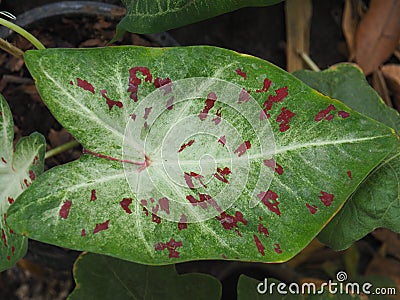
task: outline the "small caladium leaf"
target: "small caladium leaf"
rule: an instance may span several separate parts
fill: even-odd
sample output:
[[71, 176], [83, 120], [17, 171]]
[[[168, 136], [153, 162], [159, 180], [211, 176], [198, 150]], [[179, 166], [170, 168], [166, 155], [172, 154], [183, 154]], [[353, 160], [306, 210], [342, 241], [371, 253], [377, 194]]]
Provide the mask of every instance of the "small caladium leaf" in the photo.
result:
[[205, 274], [195, 273], [185, 274], [181, 275], [177, 274], [174, 266], [148, 266], [133, 263], [106, 256], [98, 255], [90, 253], [85, 253], [80, 255], [75, 263], [74, 270], [74, 275], [76, 287], [68, 299], [72, 300], [77, 299], [170, 299], [184, 300], [187, 299], [189, 294], [191, 299], [220, 299], [222, 291], [221, 283], [214, 277]]
[[[354, 241], [358, 240], [376, 228], [385, 227], [400, 233], [400, 222], [398, 217], [400, 213], [400, 195], [398, 190], [400, 171], [400, 147], [396, 147], [359, 187], [346, 203], [343, 208], [322, 231], [318, 237], [320, 241], [337, 250], [348, 248]], [[393, 128], [399, 133], [400, 127], [400, 120], [399, 113], [393, 109], [386, 106], [376, 92], [368, 84], [361, 70], [353, 64], [339, 64], [322, 72], [298, 71], [294, 74], [303, 81], [324, 94], [339, 99], [354, 109]]]
[[25, 61], [47, 106], [62, 125], [82, 143], [86, 153], [77, 161], [50, 170], [33, 183], [29, 190], [22, 194], [9, 213], [8, 221], [19, 231], [34, 239], [75, 249], [110, 255], [132, 261], [150, 264], [166, 264], [199, 259], [232, 259], [248, 261], [281, 262], [290, 259], [307, 245], [336, 213], [363, 180], [398, 144], [395, 133], [388, 127], [354, 111], [340, 102], [316, 92], [288, 73], [260, 59], [216, 47], [149, 48], [127, 46], [98, 49], [53, 49], [26, 52]]
[[269, 6], [280, 2], [283, 0], [238, 0], [234, 1], [226, 0], [213, 1], [209, 0], [194, 0], [190, 1], [184, 0], [175, 1], [165, 0], [145, 0], [141, 1], [127, 0], [122, 0], [123, 4], [127, 7], [127, 14], [121, 21], [118, 26], [118, 31], [127, 31], [137, 33], [153, 33], [160, 32], [186, 25], [207, 19], [245, 7], [260, 6]]
[[17, 144], [14, 152], [13, 148], [14, 126], [11, 112], [5, 99], [0, 94], [0, 212], [1, 216], [0, 227], [1, 231], [0, 254], [0, 272], [14, 265], [19, 259], [25, 255], [27, 248], [27, 238], [17, 234], [7, 225], [7, 211], [17, 198], [32, 182], [43, 170], [44, 153], [46, 144], [43, 136], [37, 133], [21, 139]]

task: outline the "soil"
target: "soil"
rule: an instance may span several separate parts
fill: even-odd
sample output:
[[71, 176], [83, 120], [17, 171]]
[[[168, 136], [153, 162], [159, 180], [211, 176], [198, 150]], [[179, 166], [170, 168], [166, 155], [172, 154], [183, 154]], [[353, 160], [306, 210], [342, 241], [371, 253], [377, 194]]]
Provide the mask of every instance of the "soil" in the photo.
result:
[[[271, 7], [259, 8], [247, 8], [168, 32], [182, 45], [214, 45], [261, 57], [285, 69], [285, 36], [284, 7], [282, 3]], [[33, 241], [30, 241], [28, 254], [17, 266], [0, 274], [0, 299], [64, 299], [74, 287], [72, 276], [73, 263], [79, 252], [69, 250]], [[69, 133], [55, 120], [41, 100], [35, 88], [34, 83], [22, 61], [12, 57], [5, 53], [0, 53], [0, 92], [5, 96], [12, 110], [15, 124], [16, 139], [30, 134], [35, 131], [42, 133], [46, 138], [49, 150], [71, 140]], [[294, 274], [301, 269], [301, 274], [322, 278], [326, 276], [320, 265], [329, 260], [334, 261], [340, 259], [342, 253], [323, 248], [311, 260], [290, 271], [284, 266], [217, 261], [213, 262], [194, 262], [177, 265], [178, 272], [200, 272], [209, 273], [220, 279], [224, 283], [223, 299], [234, 299], [236, 295], [236, 283], [239, 275], [243, 273], [261, 279], [267, 276], [273, 276], [282, 280], [290, 281], [298, 275]], [[76, 16], [66, 15], [38, 21], [26, 28], [41, 40], [46, 47], [93, 47], [104, 46], [113, 36], [117, 19], [112, 20], [101, 17]], [[344, 1], [319, 0], [313, 2], [313, 10], [310, 57], [323, 69], [346, 59], [343, 50], [345, 44], [341, 28], [341, 19]], [[39, 5], [58, 1], [54, 0], [2, 0], [0, 6], [0, 10], [6, 10], [17, 15]], [[370, 235], [356, 245], [361, 249], [361, 261], [365, 260], [365, 266], [382, 243]], [[45, 170], [76, 159], [81, 155], [81, 149], [77, 148], [46, 160]], [[131, 44], [154, 45], [143, 37], [127, 34], [119, 44]], [[15, 34], [7, 39], [25, 51], [31, 48], [30, 44]], [[120, 1], [101, 1], [116, 4]]]

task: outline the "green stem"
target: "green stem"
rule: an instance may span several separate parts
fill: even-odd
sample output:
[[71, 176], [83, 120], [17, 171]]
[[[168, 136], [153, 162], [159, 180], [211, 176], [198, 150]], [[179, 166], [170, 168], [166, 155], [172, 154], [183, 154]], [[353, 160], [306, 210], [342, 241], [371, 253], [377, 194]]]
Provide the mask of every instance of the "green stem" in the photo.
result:
[[45, 156], [45, 160], [46, 159], [59, 154], [75, 147], [81, 145], [76, 140], [72, 140], [62, 145], [50, 150], [51, 151], [46, 152]]
[[39, 50], [44, 50], [45, 48], [43, 44], [31, 34], [24, 29], [17, 25], [4, 19], [0, 18], [0, 25], [2, 25], [16, 32], [25, 38], [32, 43], [32, 45], [36, 47]]

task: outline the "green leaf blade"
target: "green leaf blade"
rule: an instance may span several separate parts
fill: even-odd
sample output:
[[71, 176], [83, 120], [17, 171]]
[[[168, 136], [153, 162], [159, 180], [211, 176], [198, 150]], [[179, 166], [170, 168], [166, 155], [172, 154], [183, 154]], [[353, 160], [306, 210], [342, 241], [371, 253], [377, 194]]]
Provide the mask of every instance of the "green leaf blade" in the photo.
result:
[[208, 275], [194, 273], [181, 275], [177, 274], [174, 266], [166, 266], [160, 267], [146, 266], [128, 262], [109, 257], [87, 253], [80, 256], [75, 263], [74, 270], [74, 276], [77, 286], [68, 298], [72, 300], [77, 299], [169, 299], [185, 300], [190, 294], [193, 299], [220, 299], [222, 290], [221, 283], [213, 277]]
[[232, 1], [222, 0], [218, 1], [200, 0], [194, 0], [188, 1], [184, 0], [176, 1], [163, 0], [151, 1], [142, 1], [122, 0], [123, 4], [127, 7], [127, 14], [118, 25], [118, 31], [127, 31], [137, 33], [153, 33], [160, 32], [186, 25], [210, 18], [245, 7], [258, 6], [269, 6], [280, 2], [283, 0], [246, 0]]
[[[350, 198], [339, 212], [322, 231], [318, 236], [319, 240], [336, 250], [342, 250], [347, 248], [355, 241], [360, 239], [377, 227], [386, 227], [396, 232], [400, 232], [399, 214], [400, 210], [398, 189], [400, 169], [399, 146], [392, 150], [381, 164], [371, 173]], [[362, 72], [357, 66], [350, 64], [339, 64], [321, 72], [299, 71], [294, 74], [306, 83], [327, 95], [341, 100], [352, 108], [393, 128], [397, 131], [400, 129], [400, 117], [398, 112], [386, 106], [377, 93], [369, 86]]]
[[8, 210], [14, 203], [17, 198], [43, 170], [45, 143], [44, 137], [36, 132], [27, 137], [23, 137], [17, 144], [14, 153], [13, 148], [13, 143], [14, 127], [11, 112], [5, 99], [0, 95], [0, 155], [1, 159], [0, 164], [0, 213], [2, 217], [0, 222], [1, 232], [0, 259], [0, 271], [4, 270], [14, 265], [20, 258], [24, 256], [27, 250], [27, 238], [16, 234], [6, 223]]
[[[396, 136], [390, 128], [357, 113], [346, 106], [311, 89], [289, 74], [263, 60], [218, 48], [201, 46], [170, 48], [117, 47], [101, 49], [53, 49], [26, 52], [26, 62], [44, 100], [57, 119], [80, 141], [87, 152], [80, 160], [47, 172], [24, 193], [9, 214], [10, 224], [31, 238], [66, 247], [110, 255], [128, 260], [154, 265], [201, 259], [233, 259], [247, 261], [280, 262], [290, 259], [308, 244], [335, 214], [372, 169], [378, 165], [397, 144]], [[248, 91], [256, 103], [254, 124], [247, 123], [244, 117], [247, 111], [237, 98], [218, 99], [210, 110], [204, 122], [211, 122], [221, 105], [223, 119], [236, 127], [242, 141], [250, 140], [252, 147], [246, 150], [251, 167], [243, 189], [232, 197], [232, 206], [204, 222], [193, 223], [169, 221], [167, 212], [159, 218], [161, 196], [141, 197], [139, 188], [131, 190], [124, 173], [123, 139], [125, 126], [132, 118], [132, 112], [146, 104], [146, 97], [156, 90], [155, 79], [172, 79], [172, 92], [180, 79], [210, 77], [226, 81]], [[134, 122], [149, 121], [149, 130], [139, 129], [139, 134], [151, 133], [153, 128], [158, 128], [149, 143], [154, 146], [163, 145], [163, 130], [190, 115], [197, 119], [206, 105], [203, 100], [187, 102], [187, 106], [175, 102], [172, 111], [160, 100], [165, 116], [161, 115], [159, 127], [145, 118], [141, 109]], [[207, 188], [192, 189], [185, 181], [183, 171], [178, 171], [182, 185], [174, 184], [170, 179], [156, 181], [166, 190], [177, 191], [183, 195], [181, 200], [189, 204], [186, 195], [199, 199], [201, 193], [207, 193]], [[196, 136], [193, 146], [187, 146], [180, 162], [190, 164], [192, 159], [201, 161], [202, 155], [215, 148], [224, 149], [218, 141], [200, 143]], [[134, 160], [132, 173], [139, 176], [162, 171], [162, 160], [150, 150], [149, 163]], [[259, 117], [268, 99], [278, 99], [267, 112], [273, 137], [257, 136], [257, 130], [266, 120]], [[139, 67], [152, 75], [152, 80], [146, 81], [146, 74], [138, 73], [141, 82], [137, 87], [138, 103], [131, 98], [130, 69]], [[270, 168], [271, 153], [259, 152], [262, 142], [274, 144], [274, 164]], [[238, 162], [238, 143], [232, 146], [232, 155], [222, 154], [221, 158]], [[112, 101], [121, 101], [121, 108], [114, 104], [111, 108], [101, 93], [104, 88]], [[271, 177], [271, 171], [275, 174], [270, 185], [257, 186], [257, 180]], [[24, 216], [34, 213], [37, 217], [34, 222]], [[253, 208], [248, 204], [255, 199], [258, 204]], [[268, 78], [271, 82], [269, 88], [265, 87]], [[142, 206], [142, 199], [147, 201], [147, 207]], [[139, 172], [140, 164], [147, 166]], [[178, 140], [181, 135], [177, 134], [172, 137]], [[179, 147], [170, 151], [179, 153]], [[235, 174], [230, 174], [229, 180], [233, 180]], [[211, 173], [209, 179], [217, 181]], [[159, 108], [154, 104], [152, 112]], [[229, 110], [225, 104], [236, 109]], [[91, 201], [94, 192], [96, 200]]]

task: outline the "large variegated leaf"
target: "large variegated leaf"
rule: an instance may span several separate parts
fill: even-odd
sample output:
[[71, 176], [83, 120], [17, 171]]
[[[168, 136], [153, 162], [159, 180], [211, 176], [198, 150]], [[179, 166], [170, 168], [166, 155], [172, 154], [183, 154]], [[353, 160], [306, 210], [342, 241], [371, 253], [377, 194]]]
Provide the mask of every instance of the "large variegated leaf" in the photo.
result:
[[[360, 239], [376, 228], [385, 227], [400, 233], [400, 196], [399, 192], [400, 160], [400, 149], [398, 145], [368, 177], [346, 203], [344, 207], [320, 233], [318, 238], [333, 249], [340, 250], [347, 248], [355, 241]], [[314, 72], [305, 70], [296, 72], [295, 75], [314, 88], [327, 95], [341, 100], [352, 108], [393, 128], [399, 133], [400, 127], [400, 117], [398, 112], [391, 108], [387, 107], [379, 96], [369, 85], [360, 69], [352, 64], [339, 64], [321, 72]]]
[[186, 25], [213, 17], [245, 7], [258, 6], [262, 6], [273, 5], [283, 0], [221, 0], [217, 1], [207, 0], [143, 0], [139, 1], [129, 0], [122, 0], [123, 4], [127, 7], [127, 14], [121, 21], [118, 26], [118, 31], [123, 30], [138, 33], [153, 33], [160, 32]]
[[11, 112], [5, 99], [0, 94], [0, 211], [1, 219], [0, 223], [1, 233], [0, 256], [0, 272], [14, 265], [18, 259], [25, 255], [27, 248], [27, 238], [17, 234], [6, 224], [8, 208], [12, 205], [17, 198], [43, 170], [44, 153], [46, 144], [43, 136], [37, 133], [35, 133], [28, 137], [22, 138], [13, 151], [14, 126]]
[[29, 190], [21, 195], [9, 215], [9, 221], [19, 231], [34, 239], [71, 248], [111, 255], [133, 261], [151, 264], [164, 264], [197, 259], [233, 259], [270, 262], [287, 261], [306, 246], [335, 214], [366, 176], [398, 143], [394, 132], [384, 125], [357, 113], [348, 107], [313, 90], [291, 75], [261, 59], [218, 48], [198, 47], [159, 48], [121, 47], [98, 49], [52, 49], [41, 51], [28, 51], [25, 57], [27, 65], [45, 102], [55, 116], [87, 149], [80, 160], [52, 169], [35, 181]]

